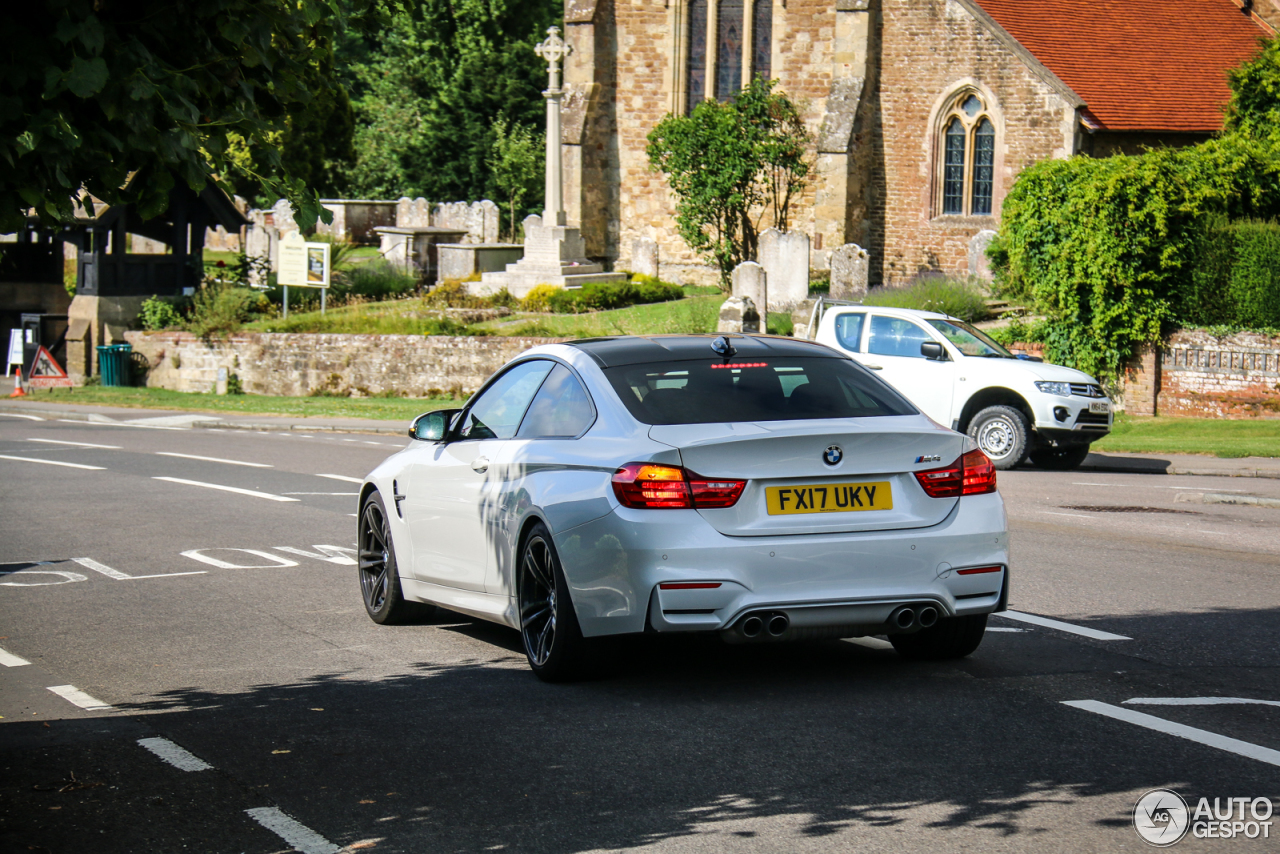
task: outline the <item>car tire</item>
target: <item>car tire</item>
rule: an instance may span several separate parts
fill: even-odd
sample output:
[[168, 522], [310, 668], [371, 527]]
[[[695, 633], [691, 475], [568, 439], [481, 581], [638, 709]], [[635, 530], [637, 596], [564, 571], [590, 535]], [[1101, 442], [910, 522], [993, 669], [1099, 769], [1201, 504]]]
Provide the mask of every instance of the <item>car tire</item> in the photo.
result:
[[1055, 448], [1045, 447], [1036, 449], [1030, 452], [1029, 457], [1031, 463], [1038, 467], [1050, 470], [1062, 471], [1075, 469], [1084, 462], [1089, 453], [1089, 445], [1082, 445], [1063, 448]]
[[987, 622], [987, 614], [980, 614], [940, 619], [931, 627], [909, 634], [889, 635], [889, 639], [899, 655], [912, 660], [942, 660], [963, 658], [974, 652], [980, 644], [984, 636]]
[[522, 642], [530, 667], [538, 678], [547, 682], [575, 681], [594, 675], [587, 641], [583, 637], [568, 590], [568, 586], [549, 531], [543, 523], [538, 522], [528, 532], [521, 547], [517, 566], [520, 631]]
[[1007, 470], [1013, 468], [1023, 460], [1028, 447], [1029, 427], [1026, 417], [1018, 410], [1009, 406], [998, 405], [985, 408], [976, 414], [970, 422], [967, 433], [977, 442], [979, 447], [990, 459], [997, 470]]
[[357, 537], [358, 559], [358, 576], [362, 597], [367, 613], [374, 622], [386, 625], [399, 624], [429, 615], [433, 606], [406, 601], [403, 595], [389, 522], [384, 504], [379, 494], [375, 491], [365, 501], [360, 511]]

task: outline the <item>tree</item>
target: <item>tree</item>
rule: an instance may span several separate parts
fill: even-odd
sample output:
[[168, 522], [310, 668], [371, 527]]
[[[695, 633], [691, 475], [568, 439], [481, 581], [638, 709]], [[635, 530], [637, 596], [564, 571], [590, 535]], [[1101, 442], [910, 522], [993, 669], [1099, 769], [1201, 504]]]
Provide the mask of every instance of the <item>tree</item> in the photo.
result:
[[[373, 0], [212, 0], [178, 5], [162, 0], [33, 0], [8, 11], [0, 39], [0, 155], [0, 232], [21, 227], [29, 207], [50, 222], [69, 219], [82, 188], [108, 204], [139, 203], [143, 217], [162, 211], [176, 180], [197, 190], [230, 174], [235, 140], [240, 140], [245, 153], [241, 163], [264, 188], [290, 199], [301, 227], [310, 228], [322, 213], [315, 190], [291, 169], [277, 146], [292, 116], [304, 115], [336, 31], [350, 24], [367, 25], [378, 19]], [[142, 180], [125, 181], [138, 171]]]
[[1275, 147], [1280, 147], [1280, 39], [1273, 38], [1262, 42], [1261, 51], [1250, 60], [1227, 73], [1232, 92], [1226, 114], [1226, 130], [1269, 141]]
[[410, 13], [397, 14], [387, 28], [373, 36], [345, 39], [339, 46], [339, 59], [351, 62], [346, 84], [356, 110], [356, 159], [345, 175], [346, 193], [368, 197], [424, 196], [435, 200], [476, 199], [498, 194], [491, 167], [495, 121], [502, 118], [510, 129], [520, 125], [535, 130], [543, 123], [546, 67], [533, 51], [548, 27], [560, 20], [564, 6], [557, 0], [421, 0]]
[[760, 225], [767, 214], [782, 231], [788, 227], [791, 200], [806, 187], [810, 166], [806, 152], [811, 139], [794, 104], [783, 93], [773, 91], [776, 82], [758, 78], [726, 104], [708, 100], [697, 105], [688, 117], [668, 115], [649, 133], [647, 151], [652, 169], [663, 172], [676, 197], [676, 229], [688, 246], [719, 268], [722, 288], [728, 289], [731, 271], [740, 263], [756, 258]]
[[494, 142], [489, 165], [495, 184], [507, 199], [509, 212], [511, 240], [515, 239], [516, 232], [515, 225], [517, 208], [523, 210], [526, 196], [536, 195], [539, 184], [545, 180], [545, 134], [537, 136], [526, 126], [509, 126], [505, 119], [499, 118], [493, 125]]

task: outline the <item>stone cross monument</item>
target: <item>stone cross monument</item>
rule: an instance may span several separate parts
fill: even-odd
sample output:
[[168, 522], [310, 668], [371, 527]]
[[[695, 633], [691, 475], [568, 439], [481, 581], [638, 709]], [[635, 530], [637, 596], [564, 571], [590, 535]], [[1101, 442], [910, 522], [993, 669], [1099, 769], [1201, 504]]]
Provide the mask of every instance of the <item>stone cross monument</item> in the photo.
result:
[[548, 38], [536, 47], [535, 51], [549, 66], [549, 85], [543, 96], [546, 100], [546, 145], [545, 200], [542, 224], [561, 226], [567, 225], [563, 203], [561, 134], [561, 62], [572, 53], [572, 46], [565, 43], [560, 37], [558, 27], [551, 27], [548, 31]]
[[625, 274], [604, 272], [603, 266], [586, 259], [580, 228], [568, 227], [563, 201], [561, 137], [561, 62], [571, 54], [571, 47], [561, 39], [559, 27], [550, 27], [547, 39], [534, 49], [548, 64], [549, 85], [543, 94], [547, 104], [545, 203], [542, 217], [532, 215], [524, 220], [524, 258], [507, 266], [505, 271], [484, 273], [476, 293], [493, 293], [505, 287], [514, 296], [523, 297], [535, 286], [542, 284], [571, 288], [594, 282], [621, 282], [627, 280]]

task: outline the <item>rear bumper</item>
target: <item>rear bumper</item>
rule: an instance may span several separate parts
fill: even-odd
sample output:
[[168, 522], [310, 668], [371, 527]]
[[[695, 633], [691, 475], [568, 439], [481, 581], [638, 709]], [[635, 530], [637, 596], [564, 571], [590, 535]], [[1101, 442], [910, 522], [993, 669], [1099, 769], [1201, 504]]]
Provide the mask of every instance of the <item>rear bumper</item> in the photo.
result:
[[[734, 538], [720, 534], [693, 510], [645, 511], [620, 508], [601, 518], [554, 536], [583, 633], [592, 636], [645, 631], [715, 631], [730, 627], [746, 612], [760, 610], [784, 611], [796, 627], [870, 626], [883, 622], [894, 608], [905, 603], [932, 603], [946, 616], [996, 611], [1008, 568], [1008, 536], [1003, 504], [998, 494], [961, 498], [943, 522], [927, 528], [863, 533]], [[960, 575], [960, 569], [998, 565], [1004, 568], [996, 572]], [[663, 583], [718, 586], [662, 587]]]

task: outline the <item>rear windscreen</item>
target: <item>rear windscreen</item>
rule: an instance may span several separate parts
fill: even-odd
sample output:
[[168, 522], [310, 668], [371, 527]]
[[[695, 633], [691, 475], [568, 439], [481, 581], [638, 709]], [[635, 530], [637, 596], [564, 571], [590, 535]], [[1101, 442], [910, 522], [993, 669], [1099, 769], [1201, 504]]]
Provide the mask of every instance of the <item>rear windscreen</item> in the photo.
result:
[[889, 386], [850, 360], [831, 358], [768, 358], [753, 360], [739, 358], [729, 361], [686, 361], [653, 363], [609, 368], [604, 371], [620, 398], [639, 422], [656, 425], [795, 420], [910, 415], [918, 411]]

